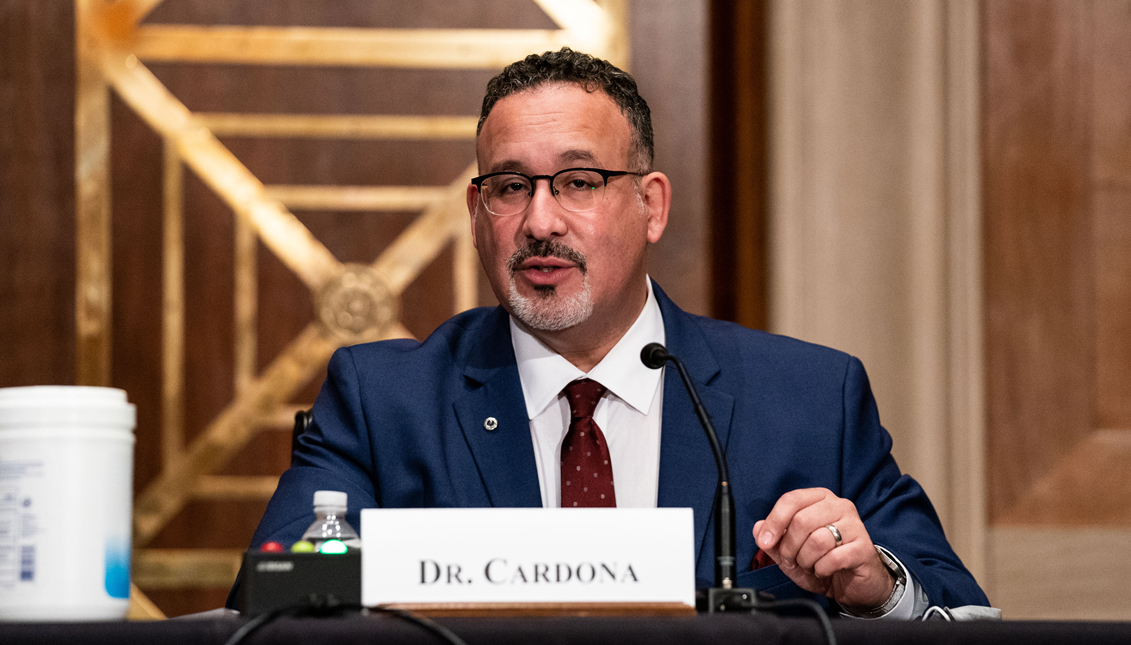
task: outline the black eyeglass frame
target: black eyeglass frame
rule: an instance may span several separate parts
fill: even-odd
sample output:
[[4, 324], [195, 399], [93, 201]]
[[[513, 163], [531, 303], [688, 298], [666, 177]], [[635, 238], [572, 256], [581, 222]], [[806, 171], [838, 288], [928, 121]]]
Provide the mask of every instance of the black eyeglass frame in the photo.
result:
[[[537, 181], [541, 179], [547, 179], [552, 194], [556, 200], [560, 192], [554, 188], [554, 179], [561, 174], [577, 171], [586, 171], [596, 173], [602, 177], [603, 187], [607, 188], [609, 179], [620, 176], [644, 176], [648, 173], [642, 173], [630, 171], [617, 171], [597, 168], [573, 167], [558, 171], [551, 175], [539, 175], [531, 176], [518, 171], [501, 171], [484, 174], [471, 179], [471, 183], [476, 187], [480, 200], [484, 204], [484, 208], [494, 215], [501, 217], [510, 216], [497, 214], [487, 208], [483, 196], [482, 183], [492, 177], [506, 175], [515, 175], [523, 177], [529, 181], [531, 187], [528, 197], [532, 198], [537, 186]], [[561, 205], [571, 212], [588, 212], [586, 211], [573, 211]]]

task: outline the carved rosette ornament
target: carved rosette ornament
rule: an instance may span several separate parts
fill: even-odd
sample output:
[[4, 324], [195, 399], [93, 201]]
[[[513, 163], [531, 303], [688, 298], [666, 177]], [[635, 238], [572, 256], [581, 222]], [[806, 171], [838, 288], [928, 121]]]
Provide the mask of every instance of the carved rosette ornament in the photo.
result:
[[398, 321], [399, 299], [391, 293], [383, 277], [371, 267], [358, 264], [346, 264], [336, 276], [324, 284], [317, 292], [315, 298], [315, 311], [318, 322], [325, 335], [344, 344], [355, 344], [379, 339], [387, 326]]

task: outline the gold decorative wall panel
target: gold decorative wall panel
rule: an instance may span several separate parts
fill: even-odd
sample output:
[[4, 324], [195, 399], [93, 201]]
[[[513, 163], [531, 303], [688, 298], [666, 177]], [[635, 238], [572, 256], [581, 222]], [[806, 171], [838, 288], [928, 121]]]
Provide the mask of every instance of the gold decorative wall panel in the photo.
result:
[[[465, 170], [441, 186], [266, 185], [222, 143], [220, 137], [430, 141], [474, 139], [476, 115], [269, 114], [192, 111], [150, 71], [146, 63], [190, 63], [293, 66], [496, 69], [529, 53], [571, 46], [625, 65], [628, 57], [625, 23], [626, 0], [532, 0], [559, 29], [389, 29], [151, 24], [144, 21], [161, 0], [75, 0], [77, 75], [75, 116], [77, 277], [76, 295], [77, 373], [80, 384], [111, 385], [112, 310], [110, 115], [112, 92], [164, 141], [163, 163], [162, 239], [153, 241], [162, 251], [160, 427], [138, 427], [138, 433], [161, 433], [161, 469], [135, 500], [135, 583], [148, 589], [230, 585], [239, 566], [238, 549], [146, 549], [190, 500], [266, 499], [273, 492], [278, 476], [221, 476], [220, 471], [265, 427], [286, 425], [298, 407], [291, 401], [303, 385], [319, 375], [336, 347], [363, 341], [412, 336], [403, 323], [401, 294], [445, 249], [452, 248], [453, 313], [477, 305], [477, 259], [471, 241], [464, 199], [465, 188], [477, 168], [470, 157]], [[190, 441], [184, 425], [187, 300], [185, 294], [185, 168], [202, 181], [233, 212], [234, 396]], [[261, 243], [311, 291], [315, 315], [283, 350], [258, 367], [257, 247]], [[370, 263], [341, 262], [290, 210], [416, 211], [417, 218]], [[153, 605], [139, 602], [135, 614]]]

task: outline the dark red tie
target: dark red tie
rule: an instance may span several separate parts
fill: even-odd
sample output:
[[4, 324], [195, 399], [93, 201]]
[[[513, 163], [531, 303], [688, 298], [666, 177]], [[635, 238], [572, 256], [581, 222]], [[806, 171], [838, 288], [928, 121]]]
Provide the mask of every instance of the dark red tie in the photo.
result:
[[561, 450], [561, 504], [562, 508], [575, 507], [616, 507], [611, 462], [606, 440], [592, 416], [598, 402], [607, 389], [600, 384], [587, 378], [570, 384], [563, 390], [571, 408], [571, 422]]

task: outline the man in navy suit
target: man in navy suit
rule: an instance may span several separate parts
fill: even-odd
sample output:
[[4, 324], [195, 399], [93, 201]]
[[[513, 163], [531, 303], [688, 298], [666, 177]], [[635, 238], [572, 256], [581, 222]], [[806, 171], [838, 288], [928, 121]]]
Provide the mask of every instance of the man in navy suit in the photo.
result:
[[653, 170], [650, 113], [631, 76], [599, 59], [565, 49], [515, 62], [489, 83], [476, 139], [480, 175], [466, 189], [475, 246], [501, 307], [464, 312], [445, 323], [423, 342], [400, 340], [344, 348], [336, 353], [313, 411], [315, 424], [301, 437], [290, 469], [284, 475], [252, 542], [297, 540], [310, 521], [312, 493], [322, 488], [348, 492], [353, 523], [361, 507], [577, 506], [579, 493], [563, 443], [573, 446], [573, 384], [587, 379], [593, 388], [598, 464], [611, 479], [595, 505], [693, 507], [697, 549], [697, 584], [710, 587], [713, 579], [712, 507], [716, 482], [713, 457], [677, 373], [643, 367], [638, 356], [645, 343], [660, 342], [686, 362], [727, 453], [735, 497], [740, 569], [736, 586], [758, 588], [782, 597], [809, 595], [830, 599], [850, 616], [911, 618], [932, 604], [954, 607], [988, 602], [950, 547], [924, 491], [896, 467], [861, 363], [840, 352], [684, 313], [645, 274], [647, 248], [660, 239], [667, 222], [671, 193], [668, 177]]

